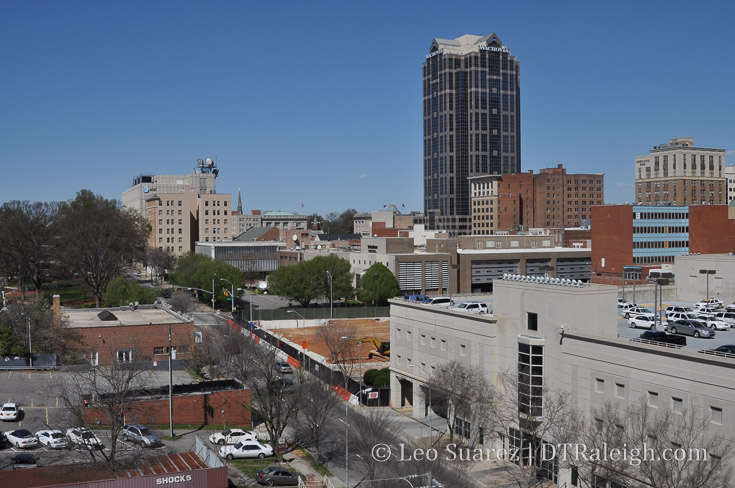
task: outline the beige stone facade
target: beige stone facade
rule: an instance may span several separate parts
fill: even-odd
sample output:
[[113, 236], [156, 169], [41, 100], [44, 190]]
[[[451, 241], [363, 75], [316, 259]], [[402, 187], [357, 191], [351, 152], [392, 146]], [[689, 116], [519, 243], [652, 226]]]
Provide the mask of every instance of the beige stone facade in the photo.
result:
[[665, 203], [673, 205], [727, 204], [727, 189], [725, 175], [725, 149], [718, 149], [695, 147], [693, 138], [674, 138], [667, 144], [656, 146], [650, 150], [648, 155], [635, 157], [635, 197], [637, 204], [652, 205]]
[[497, 227], [498, 219], [498, 193], [500, 177], [495, 175], [488, 175], [468, 178], [470, 185], [472, 235], [490, 235], [494, 234]]

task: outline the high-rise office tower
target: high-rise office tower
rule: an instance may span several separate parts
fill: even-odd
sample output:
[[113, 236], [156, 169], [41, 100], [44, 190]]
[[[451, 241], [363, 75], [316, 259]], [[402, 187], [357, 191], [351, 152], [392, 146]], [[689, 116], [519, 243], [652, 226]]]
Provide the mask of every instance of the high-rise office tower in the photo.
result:
[[447, 230], [451, 236], [471, 233], [471, 210], [470, 177], [521, 172], [519, 64], [496, 34], [485, 36], [465, 35], [453, 40], [434, 38], [423, 66], [424, 160], [424, 211], [430, 228]]

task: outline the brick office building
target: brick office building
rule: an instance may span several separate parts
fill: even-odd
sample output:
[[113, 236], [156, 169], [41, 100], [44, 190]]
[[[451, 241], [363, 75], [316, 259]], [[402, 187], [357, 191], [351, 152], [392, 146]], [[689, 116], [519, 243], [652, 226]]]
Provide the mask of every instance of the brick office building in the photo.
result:
[[128, 307], [104, 309], [60, 309], [55, 296], [54, 309], [57, 325], [74, 331], [83, 347], [85, 360], [94, 365], [109, 365], [114, 362], [161, 361], [168, 359], [169, 327], [171, 332], [171, 344], [177, 360], [191, 359], [194, 339], [193, 322], [186, 321], [172, 312], [150, 306], [139, 307], [135, 309]]
[[542, 168], [537, 175], [532, 172], [504, 175], [498, 185], [497, 222], [496, 229], [503, 231], [517, 231], [532, 228], [554, 227], [558, 228], [571, 227], [578, 227], [591, 218], [591, 207], [604, 204], [604, 173], [592, 174], [568, 174], [560, 163], [556, 168]]
[[[175, 424], [201, 425], [230, 425], [251, 426], [250, 390], [234, 380], [216, 380], [190, 384], [174, 385], [172, 399]], [[137, 422], [153, 425], [169, 424], [168, 386], [144, 390], [134, 395], [135, 400], [126, 422]], [[97, 424], [106, 425], [108, 417], [104, 411], [100, 411], [92, 402], [90, 407], [83, 410], [84, 421], [89, 425]]]
[[641, 279], [645, 279], [650, 269], [659, 268], [663, 265], [673, 265], [676, 256], [699, 253], [712, 254], [735, 252], [735, 215], [730, 215], [727, 205], [683, 206], [656, 206], [609, 205], [594, 208], [591, 233], [592, 249], [592, 282], [618, 284], [622, 281], [623, 266], [639, 266], [643, 268]]

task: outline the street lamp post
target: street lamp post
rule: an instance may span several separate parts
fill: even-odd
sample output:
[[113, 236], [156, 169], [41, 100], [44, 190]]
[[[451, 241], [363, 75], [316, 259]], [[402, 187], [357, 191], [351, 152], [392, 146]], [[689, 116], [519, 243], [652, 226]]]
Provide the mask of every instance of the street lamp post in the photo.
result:
[[230, 281], [225, 278], [220, 278], [220, 281], [225, 281], [231, 285], [231, 290], [230, 297], [232, 301], [231, 311], [234, 315], [235, 310], [234, 293], [234, 284]]
[[[299, 313], [294, 310], [288, 310], [287, 313], [292, 313], [296, 315], [301, 318], [303, 322], [302, 327], [303, 337], [302, 346], [302, 350], [305, 354], [306, 348], [305, 327], [305, 318]], [[297, 323], [297, 328], [298, 326], [298, 321]]]
[[333, 277], [330, 271], [326, 269], [326, 272], [328, 276], [330, 288], [330, 320], [334, 319], [333, 318]]
[[33, 367], [32, 347], [31, 326], [31, 319], [29, 315], [28, 320], [28, 331], [29, 349], [29, 353], [30, 367]]
[[363, 342], [359, 340], [358, 345], [359, 367], [359, 374], [360, 378], [358, 394], [358, 404], [360, 407], [362, 406], [361, 401], [361, 394], [363, 385], [362, 362], [361, 346]]
[[[431, 389], [431, 385], [427, 382], [427, 384], [429, 395], [428, 415], [429, 419], [429, 434], [430, 446], [433, 442], [433, 436], [432, 415], [431, 417], [432, 410]], [[427, 371], [422, 367], [418, 365], [414, 364], [409, 364], [409, 368], [417, 367], [423, 371], [427, 376], [427, 380], [429, 375]]]
[[[350, 488], [349, 487], [349, 455], [348, 432], [349, 406], [349, 396], [345, 403], [345, 421], [342, 421], [345, 425], [346, 457], [345, 462], [345, 469], [346, 487]], [[347, 374], [344, 374], [345, 386], [345, 390], [349, 395], [349, 390], [347, 389], [348, 383], [348, 378]], [[341, 340], [346, 340], [349, 338], [343, 335]]]
[[706, 299], [708, 300], [710, 299], [709, 294], [709, 276], [717, 273], [717, 270], [705, 269], [700, 269], [698, 274], [702, 274], [706, 275]]

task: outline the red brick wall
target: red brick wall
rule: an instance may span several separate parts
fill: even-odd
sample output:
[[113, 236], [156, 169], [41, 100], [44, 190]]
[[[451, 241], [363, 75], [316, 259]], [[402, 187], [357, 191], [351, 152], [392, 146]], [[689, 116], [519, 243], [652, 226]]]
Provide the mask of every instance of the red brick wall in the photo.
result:
[[536, 202], [534, 175], [530, 173], [515, 173], [517, 174], [504, 175], [499, 183], [498, 216], [498, 223], [497, 230], [518, 230], [522, 224], [525, 229], [536, 226], [535, 206]]
[[[633, 265], [633, 211], [631, 205], [611, 205], [609, 206], [598, 206], [591, 209], [592, 218], [591, 239], [592, 246], [591, 253], [592, 281], [598, 283], [622, 284], [623, 265]], [[604, 268], [602, 264], [603, 257], [605, 261]]]
[[[207, 394], [192, 394], [173, 397], [174, 424], [211, 425], [233, 424], [251, 426], [250, 395], [250, 390], [229, 390], [212, 392]], [[169, 424], [169, 411], [168, 398], [158, 398], [153, 400], [143, 400], [135, 403], [133, 411], [125, 421], [130, 422], [136, 422], [146, 425]], [[93, 406], [83, 409], [84, 422], [94, 425], [99, 421], [100, 425], [107, 425], [105, 415]]]
[[[168, 358], [168, 354], [154, 355], [154, 347], [168, 347], [168, 324], [149, 325], [118, 326], [114, 325], [102, 327], [77, 328], [73, 330], [79, 334], [85, 349], [85, 357], [89, 360], [91, 351], [97, 351], [99, 356], [99, 365], [108, 365], [115, 361], [116, 350], [133, 349], [133, 360], [144, 357], [153, 360], [163, 360]], [[181, 345], [188, 347], [189, 353], [177, 353], [177, 359], [190, 359], [193, 342], [193, 322], [172, 324], [172, 345], [180, 349]]]
[[735, 219], [728, 219], [728, 205], [705, 205], [703, 206], [689, 206], [689, 229], [690, 243], [689, 248], [691, 253], [716, 254], [735, 252]]

